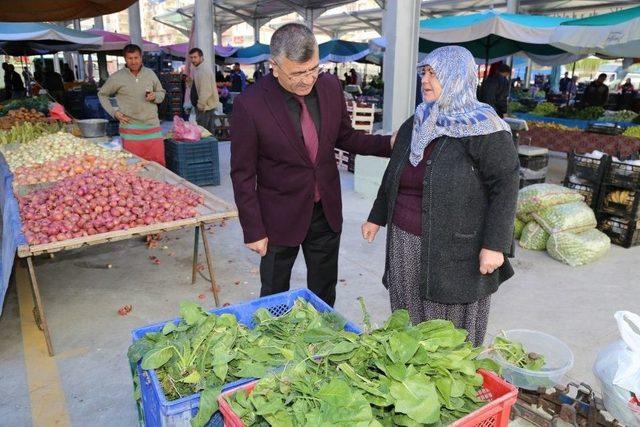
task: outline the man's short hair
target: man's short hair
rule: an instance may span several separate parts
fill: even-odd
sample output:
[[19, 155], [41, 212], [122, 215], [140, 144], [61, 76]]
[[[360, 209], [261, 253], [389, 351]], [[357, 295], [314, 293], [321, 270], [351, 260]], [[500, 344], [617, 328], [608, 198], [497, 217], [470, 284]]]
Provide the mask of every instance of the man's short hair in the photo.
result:
[[511, 73], [512, 70], [510, 66], [504, 63], [503, 63], [498, 66], [498, 73]]
[[190, 49], [188, 53], [190, 55], [197, 53], [200, 57], [204, 57], [203, 52], [200, 48], [195, 47], [191, 49]]
[[306, 62], [310, 60], [318, 47], [317, 42], [313, 33], [307, 26], [299, 23], [290, 23], [282, 26], [275, 31], [271, 39], [270, 46], [271, 56], [276, 59], [282, 56], [294, 62]]
[[123, 49], [123, 53], [124, 55], [138, 52], [141, 56], [142, 54], [142, 50], [138, 45], [134, 44], [127, 44]]
[[598, 79], [604, 79], [602, 78], [606, 79], [608, 77], [606, 73], [601, 73], [598, 77]]
[[239, 68], [240, 64], [241, 63], [236, 62], [235, 64], [234, 62], [234, 66], [238, 66]]

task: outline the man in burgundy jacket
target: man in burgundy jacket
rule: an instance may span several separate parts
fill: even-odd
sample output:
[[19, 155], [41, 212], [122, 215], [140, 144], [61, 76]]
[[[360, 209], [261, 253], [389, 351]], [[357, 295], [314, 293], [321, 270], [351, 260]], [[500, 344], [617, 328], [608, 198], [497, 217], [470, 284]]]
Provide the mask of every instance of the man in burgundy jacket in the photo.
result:
[[261, 255], [261, 296], [288, 291], [292, 269], [301, 245], [306, 262], [308, 288], [331, 306], [335, 300], [342, 215], [340, 178], [334, 155], [335, 147], [357, 154], [389, 157], [392, 145], [391, 137], [367, 135], [352, 128], [339, 79], [329, 74], [319, 74], [318, 46], [312, 32], [305, 25], [294, 23], [279, 28], [271, 37], [272, 72], [234, 99], [231, 129], [231, 176], [245, 244]]

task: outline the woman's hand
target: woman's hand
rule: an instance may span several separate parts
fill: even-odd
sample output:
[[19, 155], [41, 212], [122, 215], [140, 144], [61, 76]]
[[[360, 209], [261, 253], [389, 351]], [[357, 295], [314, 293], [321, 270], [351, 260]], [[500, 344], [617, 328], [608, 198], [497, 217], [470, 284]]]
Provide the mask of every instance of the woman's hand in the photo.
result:
[[480, 252], [479, 256], [480, 266], [479, 270], [482, 275], [491, 274], [498, 268], [502, 266], [504, 262], [504, 254], [501, 252], [491, 250], [483, 248]]
[[365, 222], [362, 226], [362, 235], [364, 239], [371, 243], [374, 241], [376, 235], [379, 230], [380, 226], [372, 223], [370, 222]]

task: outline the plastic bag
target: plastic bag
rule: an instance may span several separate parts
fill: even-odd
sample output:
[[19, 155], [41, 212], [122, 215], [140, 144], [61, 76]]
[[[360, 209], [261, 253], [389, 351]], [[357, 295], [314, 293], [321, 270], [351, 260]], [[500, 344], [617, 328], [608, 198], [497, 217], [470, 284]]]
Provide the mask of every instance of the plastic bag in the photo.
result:
[[598, 230], [592, 229], [581, 233], [562, 232], [551, 235], [547, 242], [546, 248], [550, 256], [557, 260], [569, 265], [573, 267], [588, 264], [600, 258], [610, 250], [611, 244], [610, 237]]
[[544, 183], [531, 185], [523, 188], [519, 191], [517, 205], [517, 217], [524, 222], [530, 222], [532, 219], [532, 213], [552, 206], [569, 203], [583, 201], [585, 197], [575, 190], [553, 184], [548, 184]]
[[174, 116], [173, 121], [173, 139], [177, 141], [196, 142], [201, 139], [201, 132], [197, 124], [190, 122], [186, 122], [178, 116]]
[[52, 103], [49, 108], [49, 117], [57, 119], [66, 123], [68, 123], [72, 121], [72, 120], [65, 112], [64, 107], [60, 104], [56, 102], [57, 103]]
[[529, 180], [533, 180], [545, 178], [547, 176], [548, 168], [549, 167], [545, 167], [539, 170], [535, 170], [524, 168], [521, 167], [519, 172], [521, 180], [522, 179]]
[[517, 241], [521, 238], [522, 232], [526, 224], [522, 221], [516, 218], [514, 224], [514, 237]]
[[578, 202], [553, 206], [532, 214], [533, 217], [548, 233], [553, 234], [561, 232], [568, 231], [575, 233], [580, 233], [596, 227], [597, 221], [593, 211], [585, 202]]
[[618, 386], [634, 393], [637, 397], [640, 396], [640, 316], [634, 313], [626, 311], [617, 311], [615, 316], [622, 339], [627, 344], [627, 349], [618, 356], [618, 368], [613, 383]]
[[[615, 315], [621, 335], [623, 339], [610, 344], [599, 352], [593, 368], [593, 372], [600, 382], [604, 404], [607, 411], [619, 421], [628, 426], [640, 426], [640, 407], [630, 394], [634, 392], [637, 396], [640, 392], [640, 331], [640, 315], [625, 311], [619, 311]], [[625, 384], [624, 388], [619, 385]]]
[[521, 247], [525, 249], [536, 250], [545, 250], [547, 246], [547, 240], [549, 239], [549, 235], [536, 221], [532, 221], [527, 223], [522, 231], [521, 237], [519, 242]]

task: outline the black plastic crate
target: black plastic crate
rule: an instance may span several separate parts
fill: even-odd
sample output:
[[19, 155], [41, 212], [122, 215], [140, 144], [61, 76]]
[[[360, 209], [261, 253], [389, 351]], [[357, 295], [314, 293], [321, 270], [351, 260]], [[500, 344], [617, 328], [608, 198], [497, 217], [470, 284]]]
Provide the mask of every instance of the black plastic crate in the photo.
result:
[[569, 153], [568, 157], [567, 170], [565, 177], [565, 185], [573, 180], [569, 179], [573, 176], [580, 180], [588, 181], [588, 183], [600, 185], [606, 170], [610, 162], [610, 157], [604, 156], [600, 159], [596, 159], [580, 155], [573, 153]]
[[635, 220], [640, 217], [640, 189], [636, 190], [622, 188], [605, 184], [602, 188], [601, 193], [598, 212], [614, 215], [623, 219]]
[[521, 168], [530, 169], [528, 170], [538, 171], [543, 169], [548, 166], [549, 158], [548, 154], [545, 155], [535, 156], [519, 155], [520, 164]]
[[599, 229], [611, 238], [612, 243], [627, 248], [640, 245], [640, 221], [624, 220], [616, 217], [608, 216], [601, 216], [598, 222], [598, 229]]
[[571, 189], [574, 189], [585, 197], [585, 203], [594, 210], [596, 210], [598, 206], [600, 185], [592, 184], [582, 184], [571, 182], [565, 182], [564, 186]]
[[535, 184], [544, 183], [546, 179], [546, 176], [545, 178], [535, 179], [525, 179], [521, 178], [520, 180], [519, 187], [521, 189], [527, 186]]
[[197, 185], [203, 186], [216, 185], [220, 185], [219, 159], [218, 150], [218, 142], [214, 137], [209, 137], [197, 142], [182, 142], [171, 140], [165, 140], [165, 155], [167, 168], [180, 176]]
[[604, 183], [621, 187], [633, 189], [640, 189], [640, 166], [633, 165], [620, 162], [611, 161], [604, 175]]

